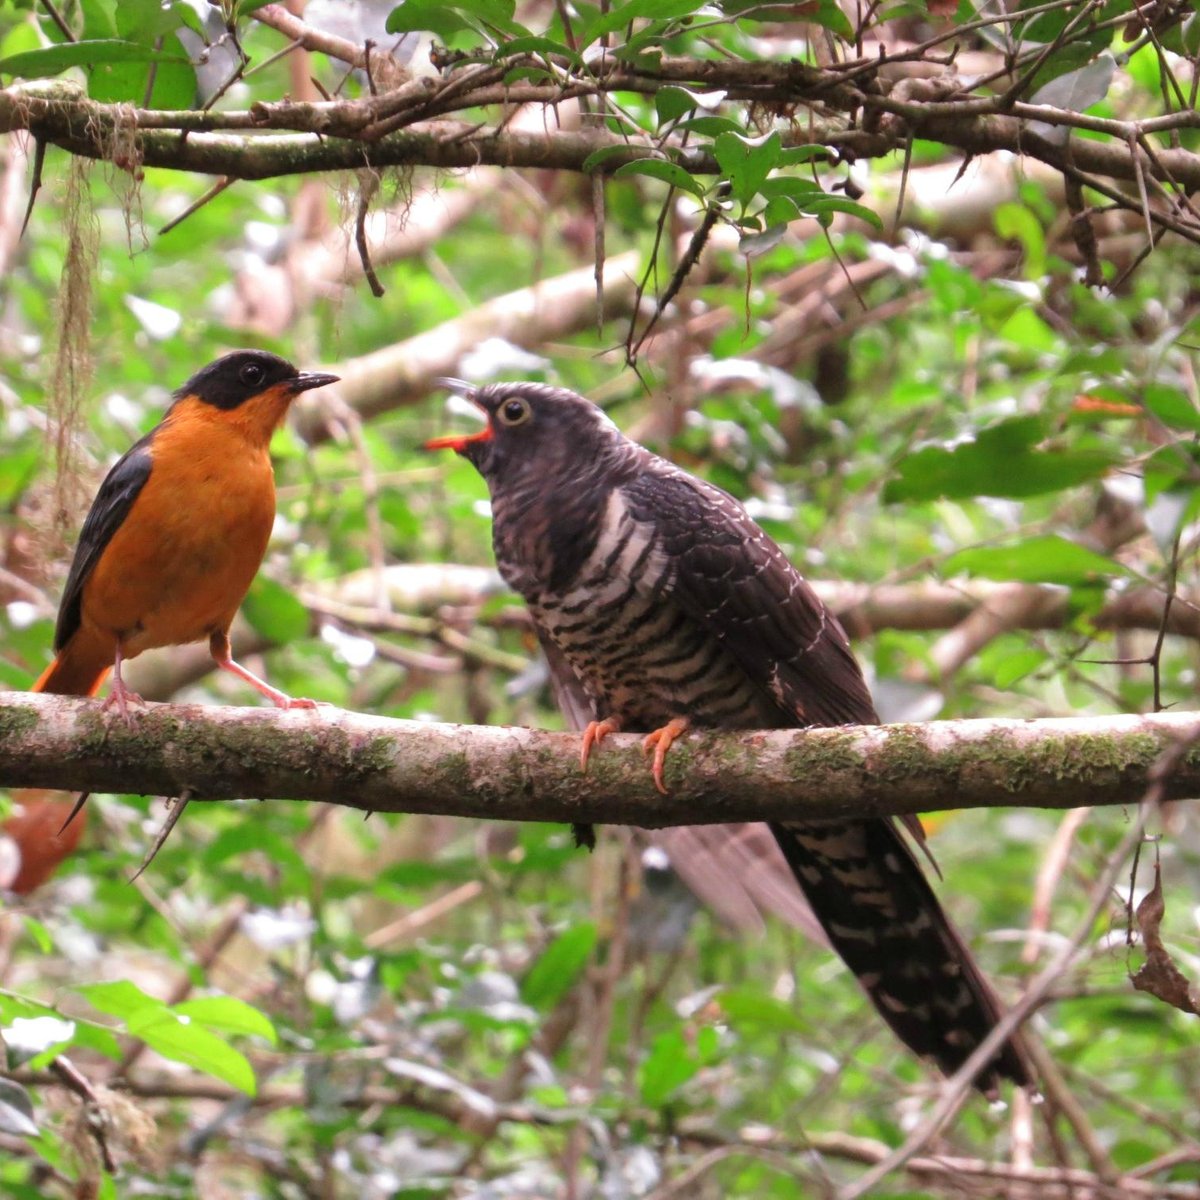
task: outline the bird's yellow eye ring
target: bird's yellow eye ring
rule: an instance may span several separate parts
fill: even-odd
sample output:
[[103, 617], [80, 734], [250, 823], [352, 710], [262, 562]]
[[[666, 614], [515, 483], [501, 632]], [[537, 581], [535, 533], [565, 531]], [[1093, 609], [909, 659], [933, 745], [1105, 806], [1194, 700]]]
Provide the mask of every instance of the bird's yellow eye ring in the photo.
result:
[[531, 406], [527, 400], [517, 397], [513, 397], [503, 402], [497, 411], [497, 415], [501, 423], [510, 427], [520, 425], [529, 419], [532, 414]]

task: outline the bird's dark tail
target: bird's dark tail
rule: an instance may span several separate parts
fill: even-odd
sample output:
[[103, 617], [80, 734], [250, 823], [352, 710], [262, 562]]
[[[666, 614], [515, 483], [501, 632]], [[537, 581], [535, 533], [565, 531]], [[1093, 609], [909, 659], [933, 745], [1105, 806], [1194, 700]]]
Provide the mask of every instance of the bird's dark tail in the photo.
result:
[[75, 696], [94, 696], [101, 688], [111, 669], [113, 658], [112, 645], [94, 637], [89, 637], [83, 628], [74, 633], [31, 687], [30, 691]]
[[[959, 1067], [1000, 1019], [1000, 1005], [965, 944], [946, 916], [910, 848], [890, 819], [834, 824], [772, 823], [772, 832], [830, 941], [894, 1032], [914, 1053], [931, 1058], [947, 1075]], [[976, 1086], [989, 1094], [1004, 1076], [1021, 1085], [1031, 1082], [1030, 1070], [1019, 1036], [1011, 1038], [976, 1078]]]

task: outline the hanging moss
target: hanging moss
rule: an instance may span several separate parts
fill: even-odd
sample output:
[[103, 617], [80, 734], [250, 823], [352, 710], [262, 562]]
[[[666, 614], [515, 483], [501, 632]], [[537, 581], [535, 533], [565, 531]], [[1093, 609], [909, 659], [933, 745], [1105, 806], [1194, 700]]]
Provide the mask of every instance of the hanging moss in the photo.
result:
[[99, 231], [89, 184], [90, 163], [73, 156], [67, 172], [64, 211], [66, 247], [56, 303], [56, 326], [57, 344], [47, 398], [50, 436], [53, 440], [56, 469], [53, 525], [60, 534], [75, 528], [77, 511], [84, 499], [77, 462], [76, 440], [83, 410], [83, 399], [91, 379], [90, 333], [92, 314], [93, 279], [98, 259]]

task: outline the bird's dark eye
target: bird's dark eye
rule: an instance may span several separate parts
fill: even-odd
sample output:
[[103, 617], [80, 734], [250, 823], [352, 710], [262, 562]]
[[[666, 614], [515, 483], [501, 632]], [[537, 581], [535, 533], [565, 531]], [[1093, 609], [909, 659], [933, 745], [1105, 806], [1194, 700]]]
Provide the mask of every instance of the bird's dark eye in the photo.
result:
[[519, 398], [513, 398], [503, 402], [498, 411], [498, 415], [502, 423], [508, 426], [516, 426], [527, 420], [532, 415], [530, 405], [526, 400]]
[[259, 364], [254, 362], [250, 362], [245, 364], [240, 368], [239, 375], [240, 380], [245, 384], [252, 386], [258, 385], [264, 379], [264, 368]]

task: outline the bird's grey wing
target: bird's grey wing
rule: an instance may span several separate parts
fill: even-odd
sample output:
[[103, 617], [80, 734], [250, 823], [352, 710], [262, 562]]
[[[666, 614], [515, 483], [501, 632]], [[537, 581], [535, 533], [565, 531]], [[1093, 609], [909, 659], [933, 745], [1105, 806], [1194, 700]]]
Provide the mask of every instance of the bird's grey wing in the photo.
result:
[[664, 464], [659, 470], [645, 471], [622, 487], [634, 519], [652, 523], [672, 569], [671, 599], [719, 639], [754, 684], [767, 694], [780, 710], [779, 725], [832, 725], [878, 721], [867, 686], [840, 624], [786, 557], [731, 496]]

